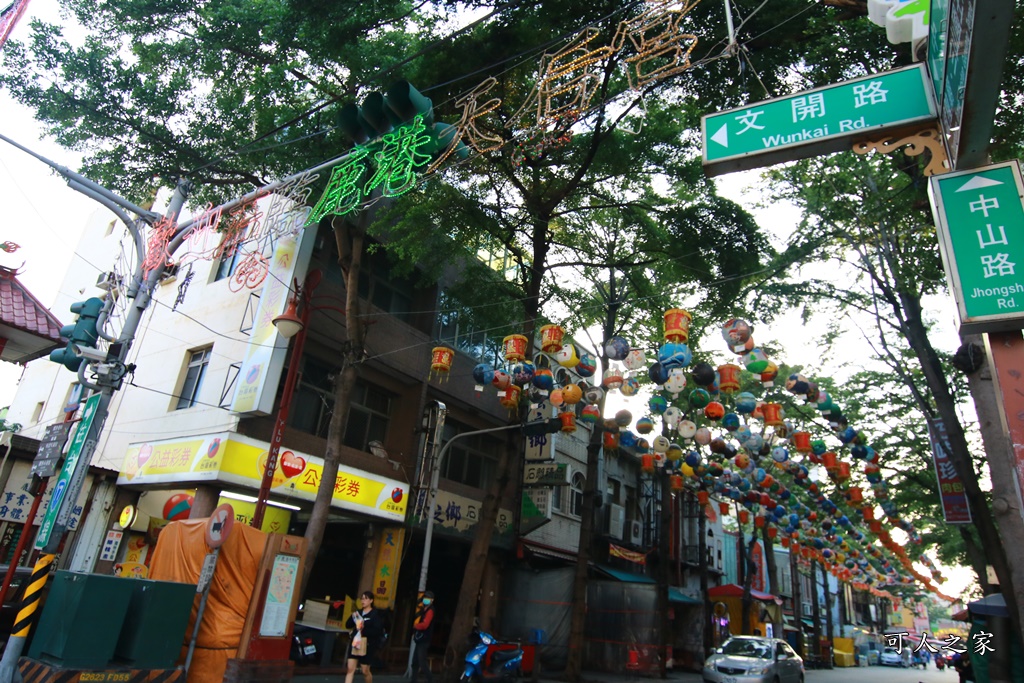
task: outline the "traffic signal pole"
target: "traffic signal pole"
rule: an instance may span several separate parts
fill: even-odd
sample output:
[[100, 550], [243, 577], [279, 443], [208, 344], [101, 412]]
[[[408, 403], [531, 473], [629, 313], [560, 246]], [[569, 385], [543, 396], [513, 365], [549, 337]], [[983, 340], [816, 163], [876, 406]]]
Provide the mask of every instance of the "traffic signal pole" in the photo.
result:
[[[20, 683], [22, 678], [18, 667], [49, 570], [66, 533], [72, 509], [76, 503], [106, 420], [112, 395], [121, 386], [125, 371], [125, 361], [144, 313], [152, 299], [151, 295], [165, 268], [163, 263], [148, 272], [144, 270], [146, 244], [139, 224], [158, 220], [159, 215], [136, 206], [84, 177], [56, 164], [0, 135], [0, 139], [6, 141], [47, 164], [69, 180], [69, 186], [107, 206], [128, 226], [134, 240], [138, 259], [129, 295], [135, 294], [121, 332], [103, 360], [84, 357], [78, 369], [79, 378], [84, 380], [86, 364], [98, 370], [96, 383], [82, 382], [99, 393], [86, 402], [79, 430], [86, 430], [83, 434], [76, 433], [54, 490], [35, 545], [42, 553], [34, 568], [20, 611], [0, 662], [0, 683]], [[182, 210], [191, 185], [188, 180], [179, 180], [165, 215], [168, 220], [175, 221]], [[179, 227], [174, 235], [179, 245], [185, 228]], [[129, 219], [126, 210], [139, 215], [137, 220]], [[77, 354], [69, 342], [68, 352]]]

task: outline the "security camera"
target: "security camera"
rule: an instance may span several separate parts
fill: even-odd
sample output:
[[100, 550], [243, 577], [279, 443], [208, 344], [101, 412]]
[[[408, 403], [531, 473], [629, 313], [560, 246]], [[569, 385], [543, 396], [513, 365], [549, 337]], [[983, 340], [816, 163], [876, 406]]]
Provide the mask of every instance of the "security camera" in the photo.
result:
[[107, 361], [107, 352], [99, 350], [94, 348], [72, 343], [71, 346], [73, 353], [78, 357], [91, 361]]

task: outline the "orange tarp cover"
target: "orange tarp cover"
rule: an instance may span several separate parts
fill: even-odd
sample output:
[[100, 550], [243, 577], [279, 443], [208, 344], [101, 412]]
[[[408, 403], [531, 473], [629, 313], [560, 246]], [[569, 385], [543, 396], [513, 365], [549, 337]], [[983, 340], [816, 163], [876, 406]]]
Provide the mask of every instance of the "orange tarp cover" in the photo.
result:
[[[245, 525], [235, 524], [220, 550], [188, 676], [188, 683], [221, 683], [228, 659], [236, 657], [266, 541], [266, 533]], [[161, 531], [150, 567], [150, 579], [196, 584], [208, 549], [205, 540], [206, 518], [171, 522]], [[179, 664], [184, 664], [200, 599], [196, 594]]]

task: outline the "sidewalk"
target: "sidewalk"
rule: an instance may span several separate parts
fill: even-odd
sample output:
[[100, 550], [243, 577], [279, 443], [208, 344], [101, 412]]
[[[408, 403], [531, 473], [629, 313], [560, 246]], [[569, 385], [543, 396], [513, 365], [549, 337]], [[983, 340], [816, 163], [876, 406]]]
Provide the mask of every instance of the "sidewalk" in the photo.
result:
[[[339, 683], [344, 681], [344, 668], [322, 669], [323, 673], [313, 673], [313, 670], [296, 666], [292, 681], [296, 683]], [[617, 674], [613, 673], [590, 671], [584, 671], [582, 677], [583, 683], [619, 683], [634, 679], [648, 681], [660, 680], [656, 676], [652, 677], [646, 676], [632, 677], [624, 673]], [[700, 683], [702, 679], [700, 673], [690, 672], [677, 672], [673, 671], [668, 674], [667, 680], [677, 683]], [[409, 683], [401, 673], [388, 672], [373, 675], [373, 683]], [[537, 679], [539, 683], [557, 683], [562, 681], [558, 672], [552, 672], [548, 675], [542, 674], [541, 678]], [[363, 683], [363, 676], [358, 672], [354, 679], [353, 683]], [[524, 683], [528, 683], [532, 680], [525, 677], [519, 680]], [[436, 673], [433, 680], [437, 681], [441, 679]], [[304, 671], [309, 671], [308, 676]]]

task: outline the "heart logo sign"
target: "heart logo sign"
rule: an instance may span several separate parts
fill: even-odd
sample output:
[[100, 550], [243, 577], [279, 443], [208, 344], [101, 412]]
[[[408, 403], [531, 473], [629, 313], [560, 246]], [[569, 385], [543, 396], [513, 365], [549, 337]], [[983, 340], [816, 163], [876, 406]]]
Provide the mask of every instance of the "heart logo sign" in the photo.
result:
[[302, 473], [306, 466], [306, 461], [300, 456], [295, 455], [292, 451], [284, 451], [281, 456], [280, 463], [280, 469], [286, 478], [292, 478]]

